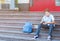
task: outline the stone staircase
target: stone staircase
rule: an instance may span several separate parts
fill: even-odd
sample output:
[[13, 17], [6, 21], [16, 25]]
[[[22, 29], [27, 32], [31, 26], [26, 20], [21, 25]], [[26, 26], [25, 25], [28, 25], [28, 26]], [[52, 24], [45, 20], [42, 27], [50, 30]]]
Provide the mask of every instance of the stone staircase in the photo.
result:
[[[4, 12], [4, 11], [0, 11], [0, 40], [3, 41], [47, 41], [48, 31], [49, 30], [42, 29], [41, 33], [39, 34], [41, 35], [40, 39], [35, 40], [33, 39], [32, 39], [34, 35], [36, 28], [37, 27], [34, 27], [38, 25], [40, 21], [42, 16], [44, 15], [43, 12], [19, 12], [11, 11], [13, 12], [9, 11], [11, 12], [8, 11]], [[51, 41], [60, 41], [60, 12], [50, 12], [55, 16], [56, 26], [54, 30], [52, 35], [54, 36], [52, 38], [54, 39]], [[22, 30], [24, 23], [28, 21], [33, 23], [33, 32], [29, 34], [27, 33], [23, 33]]]

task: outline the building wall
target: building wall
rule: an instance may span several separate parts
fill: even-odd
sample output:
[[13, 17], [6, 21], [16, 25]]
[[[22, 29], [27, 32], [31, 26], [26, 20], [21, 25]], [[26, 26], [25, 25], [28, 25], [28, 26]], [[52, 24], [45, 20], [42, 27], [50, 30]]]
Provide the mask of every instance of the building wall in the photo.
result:
[[15, 9], [15, 0], [0, 0], [0, 9]]
[[[58, 0], [58, 2], [56, 2], [56, 0], [18, 0], [18, 7], [21, 11], [29, 11], [30, 10], [30, 11], [44, 11], [44, 9], [49, 8], [50, 9], [50, 11], [60, 11], [60, 5], [59, 5], [60, 4], [60, 0]], [[12, 10], [15, 9], [15, 0], [0, 0], [0, 9], [12, 9]], [[59, 3], [59, 4], [58, 3]]]
[[14, 10], [15, 8], [15, 0], [11, 0], [10, 3], [10, 9]]
[[4, 4], [5, 2], [5, 0], [0, 0], [0, 10], [1, 8], [1, 4]]
[[18, 6], [19, 10], [24, 11], [28, 11], [29, 9], [29, 0], [18, 0], [18, 2], [18, 3], [17, 5], [15, 1], [17, 1], [17, 0], [0, 0], [0, 9], [9, 9], [13, 10], [17, 7], [15, 6]]
[[18, 0], [18, 6], [20, 11], [29, 11], [29, 0]]
[[2, 0], [0, 0], [1, 1], [0, 4], [0, 9], [10, 9], [14, 10], [16, 7], [17, 6], [18, 6], [18, 8], [22, 11], [28, 11], [29, 9], [29, 0], [19, 0], [18, 1], [18, 4], [15, 3], [17, 2], [14, 2], [18, 0]]
[[33, 0], [33, 5], [30, 7], [30, 11], [44, 11], [44, 9], [49, 8], [51, 12], [52, 11], [60, 11], [60, 6], [57, 6], [56, 4], [56, 0]]
[[0, 0], [0, 3], [4, 4], [5, 2], [5, 0]]
[[18, 3], [21, 3], [19, 4], [24, 3], [29, 3], [29, 0], [18, 0]]

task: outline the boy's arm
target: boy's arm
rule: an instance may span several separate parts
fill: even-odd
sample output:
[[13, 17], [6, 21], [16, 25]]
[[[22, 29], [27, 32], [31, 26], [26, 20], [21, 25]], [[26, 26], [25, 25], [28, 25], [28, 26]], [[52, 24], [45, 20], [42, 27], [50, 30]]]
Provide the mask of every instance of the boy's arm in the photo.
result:
[[40, 23], [43, 23], [44, 21], [44, 17], [43, 17]]
[[55, 24], [55, 21], [51, 21], [53, 22], [47, 22], [47, 24]]

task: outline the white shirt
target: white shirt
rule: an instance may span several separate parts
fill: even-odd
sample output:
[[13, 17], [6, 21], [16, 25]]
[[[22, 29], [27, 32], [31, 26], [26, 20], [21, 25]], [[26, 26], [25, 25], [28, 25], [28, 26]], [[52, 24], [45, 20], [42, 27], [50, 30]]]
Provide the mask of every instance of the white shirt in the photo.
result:
[[53, 15], [51, 13], [49, 17], [45, 16], [43, 16], [42, 21], [47, 22], [51, 22], [55, 20]]

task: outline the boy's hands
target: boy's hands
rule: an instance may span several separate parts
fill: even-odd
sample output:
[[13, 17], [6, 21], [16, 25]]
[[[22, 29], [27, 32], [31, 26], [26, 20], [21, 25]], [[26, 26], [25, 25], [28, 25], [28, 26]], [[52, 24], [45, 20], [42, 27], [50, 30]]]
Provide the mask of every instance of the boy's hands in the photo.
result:
[[44, 24], [48, 24], [48, 23], [40, 21], [42, 22], [39, 23]]
[[43, 23], [44, 25], [48, 23]]

